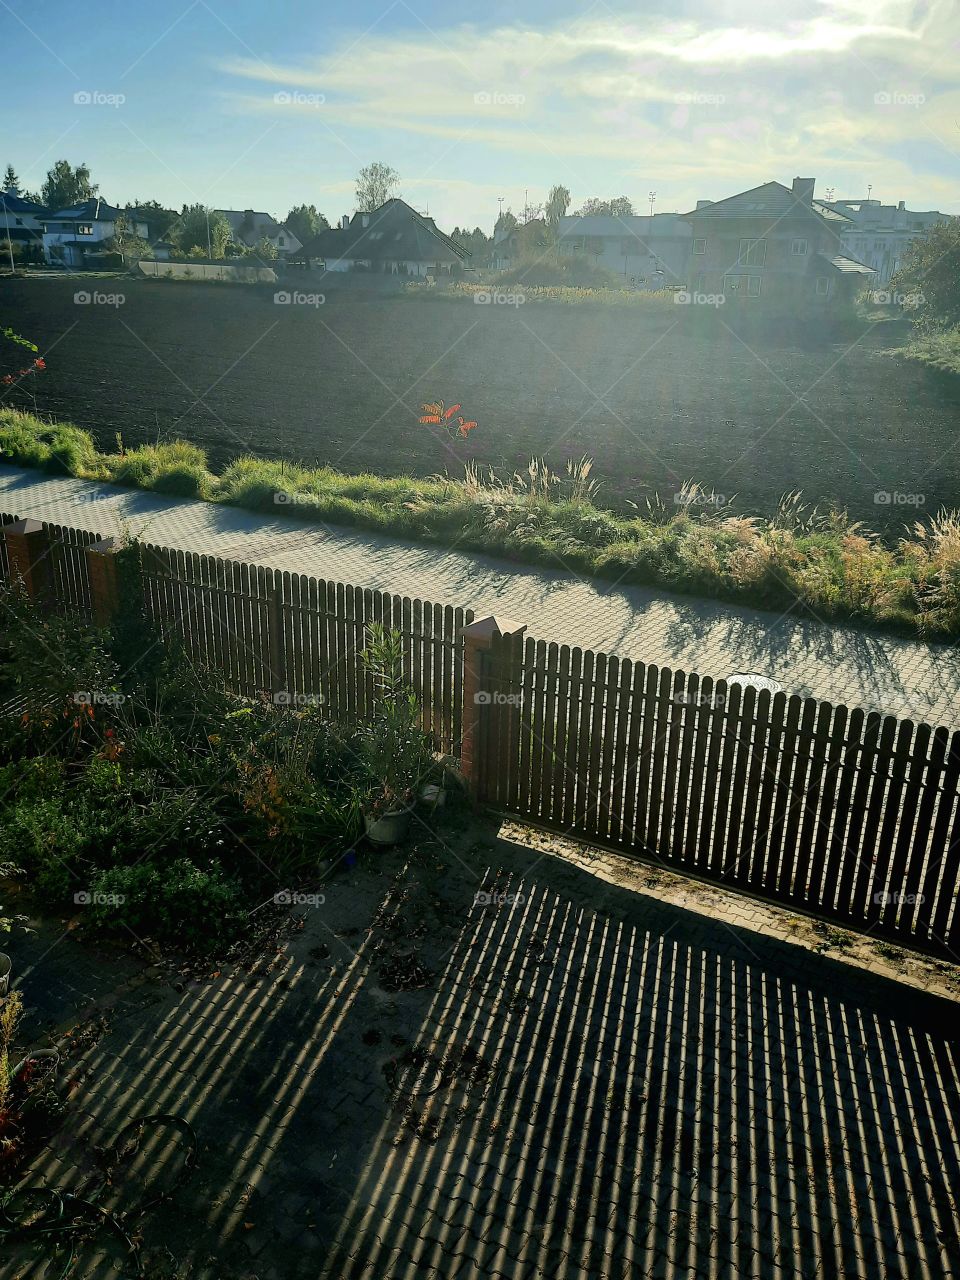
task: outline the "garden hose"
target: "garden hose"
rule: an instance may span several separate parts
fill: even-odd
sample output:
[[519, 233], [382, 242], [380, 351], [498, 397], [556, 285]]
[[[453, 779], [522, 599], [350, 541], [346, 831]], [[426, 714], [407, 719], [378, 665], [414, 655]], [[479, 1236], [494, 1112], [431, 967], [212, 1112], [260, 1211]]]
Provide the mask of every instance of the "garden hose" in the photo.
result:
[[[138, 1280], [145, 1275], [139, 1247], [125, 1228], [125, 1223], [134, 1216], [140, 1216], [174, 1190], [197, 1163], [198, 1141], [194, 1128], [181, 1117], [168, 1113], [156, 1113], [127, 1122], [118, 1134], [107, 1158], [108, 1170], [124, 1156], [138, 1150], [146, 1125], [173, 1125], [188, 1138], [187, 1156], [173, 1186], [166, 1191], [142, 1202], [124, 1213], [112, 1213], [88, 1199], [50, 1188], [26, 1188], [15, 1191], [0, 1204], [0, 1240], [28, 1242], [42, 1238], [60, 1236], [70, 1247], [68, 1260], [58, 1280], [64, 1280], [71, 1268], [76, 1257], [77, 1235], [82, 1229], [84, 1216], [96, 1218], [126, 1244]], [[99, 1195], [107, 1181], [106, 1176], [94, 1195]]]

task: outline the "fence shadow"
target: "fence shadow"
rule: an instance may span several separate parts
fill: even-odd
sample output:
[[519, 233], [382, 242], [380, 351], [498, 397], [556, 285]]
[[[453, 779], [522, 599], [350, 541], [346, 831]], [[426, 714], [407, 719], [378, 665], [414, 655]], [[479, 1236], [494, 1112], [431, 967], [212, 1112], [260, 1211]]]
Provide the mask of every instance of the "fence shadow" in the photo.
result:
[[[956, 1007], [763, 937], [604, 884], [552, 858], [536, 858], [501, 841], [485, 886], [501, 903], [473, 906], [420, 1032], [419, 1080], [440, 1062], [439, 1085], [410, 1096], [420, 1135], [391, 1146], [398, 1124], [388, 1113], [321, 1274], [325, 1276], [439, 1276], [470, 1260], [480, 1272], [518, 1278], [537, 1273], [563, 1278], [628, 1275], [742, 1277], [947, 1276], [960, 1265], [955, 1192], [960, 1174]], [[474, 1068], [466, 1084], [455, 1064], [466, 1061]]]

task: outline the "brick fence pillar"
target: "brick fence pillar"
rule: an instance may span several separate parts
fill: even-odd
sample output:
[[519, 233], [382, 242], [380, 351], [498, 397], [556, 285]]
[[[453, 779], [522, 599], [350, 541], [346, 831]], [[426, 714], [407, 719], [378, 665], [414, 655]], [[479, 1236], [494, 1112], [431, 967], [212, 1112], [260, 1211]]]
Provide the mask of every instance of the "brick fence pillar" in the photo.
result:
[[120, 542], [117, 538], [109, 537], [88, 545], [86, 554], [93, 620], [97, 626], [108, 627], [119, 611], [120, 597], [116, 556], [120, 549]]
[[493, 681], [491, 677], [490, 651], [495, 639], [504, 636], [520, 638], [526, 629], [526, 625], [505, 617], [492, 615], [475, 621], [461, 630], [464, 641], [463, 696], [461, 744], [460, 752], [462, 777], [474, 800], [483, 800], [485, 791], [484, 766], [482, 746], [486, 724], [500, 710], [493, 702]]
[[55, 583], [51, 553], [52, 549], [47, 530], [40, 521], [33, 519], [23, 519], [3, 527], [10, 581], [14, 583], [22, 582], [25, 593], [32, 599], [51, 606], [55, 603]]

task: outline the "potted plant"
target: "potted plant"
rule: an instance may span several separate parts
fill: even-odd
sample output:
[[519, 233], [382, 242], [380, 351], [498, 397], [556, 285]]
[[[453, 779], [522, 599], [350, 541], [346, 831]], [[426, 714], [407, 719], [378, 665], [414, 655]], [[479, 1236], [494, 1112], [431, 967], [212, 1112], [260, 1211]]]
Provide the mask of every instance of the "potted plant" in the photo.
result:
[[386, 847], [398, 843], [406, 835], [421, 782], [431, 768], [433, 757], [428, 738], [420, 726], [420, 706], [415, 692], [402, 675], [402, 634], [388, 630], [378, 623], [370, 626], [368, 643], [362, 654], [364, 666], [372, 678], [375, 692], [375, 707], [370, 721], [363, 729], [361, 739], [363, 760], [368, 783], [362, 808], [366, 833], [372, 843]]

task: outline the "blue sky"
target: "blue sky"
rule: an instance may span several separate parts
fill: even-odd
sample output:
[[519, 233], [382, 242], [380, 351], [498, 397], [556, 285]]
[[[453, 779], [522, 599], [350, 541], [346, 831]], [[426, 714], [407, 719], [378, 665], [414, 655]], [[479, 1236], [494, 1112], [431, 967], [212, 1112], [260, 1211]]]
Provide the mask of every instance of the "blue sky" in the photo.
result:
[[560, 181], [571, 190], [575, 206], [587, 196], [629, 195], [643, 212], [653, 189], [658, 211], [679, 210], [775, 178], [788, 183], [796, 173], [818, 178], [817, 193], [876, 197], [960, 214], [960, 15], [955, 0], [730, 0], [632, 5], [492, 1], [467, 24], [463, 6], [428, 0], [361, 0], [337, 6], [257, 0], [174, 0], [163, 6], [93, 0], [86, 8], [63, 0], [0, 0], [0, 48], [4, 48], [5, 104], [0, 164], [12, 163], [27, 188], [37, 188], [54, 160], [86, 161], [109, 201], [154, 198], [177, 208], [185, 202], [284, 213], [294, 203], [314, 203], [332, 220], [353, 208], [353, 178], [361, 165], [380, 158], [401, 172], [400, 194], [445, 225], [493, 226], [500, 195], [516, 212]]

